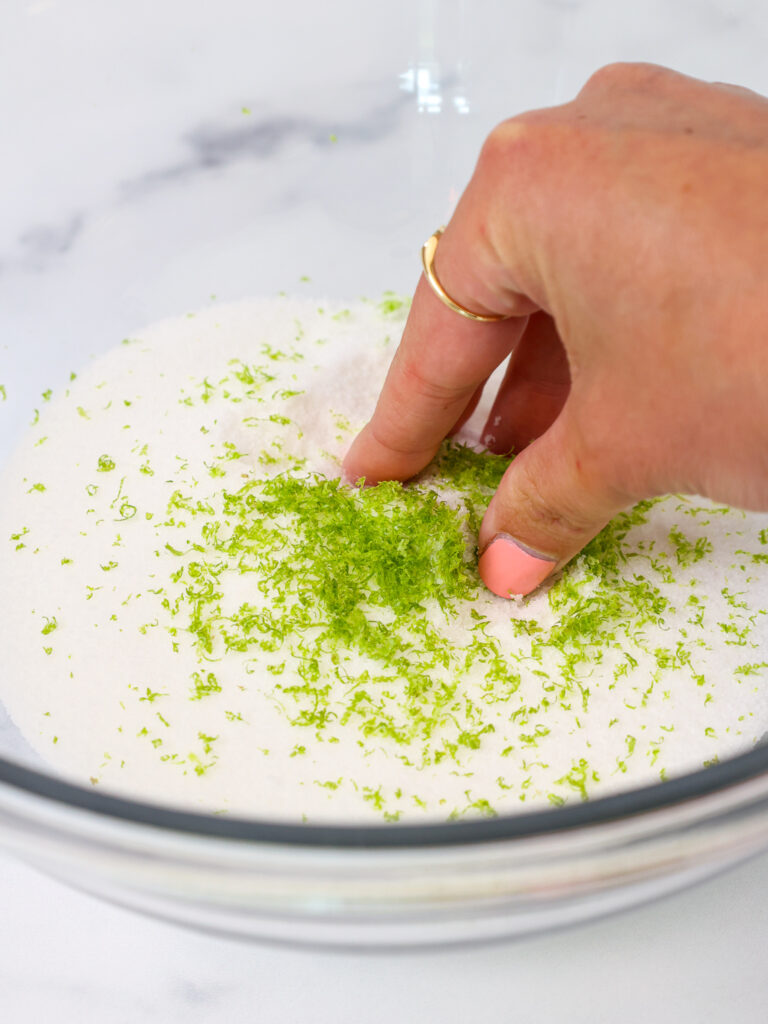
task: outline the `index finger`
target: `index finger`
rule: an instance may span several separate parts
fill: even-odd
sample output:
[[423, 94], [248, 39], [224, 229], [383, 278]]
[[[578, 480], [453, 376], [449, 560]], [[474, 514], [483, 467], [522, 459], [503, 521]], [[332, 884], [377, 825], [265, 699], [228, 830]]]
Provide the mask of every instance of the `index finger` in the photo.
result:
[[352, 482], [364, 477], [371, 485], [386, 479], [408, 480], [427, 465], [462, 414], [478, 388], [515, 347], [525, 328], [528, 316], [538, 305], [508, 287], [508, 271], [490, 240], [487, 222], [498, 202], [498, 189], [482, 159], [437, 247], [433, 269], [444, 288], [456, 302], [475, 313], [513, 316], [507, 320], [491, 323], [468, 320], [446, 306], [433, 291], [423, 274], [419, 282], [401, 341], [393, 359], [371, 421], [358, 436], [344, 459], [343, 476]]

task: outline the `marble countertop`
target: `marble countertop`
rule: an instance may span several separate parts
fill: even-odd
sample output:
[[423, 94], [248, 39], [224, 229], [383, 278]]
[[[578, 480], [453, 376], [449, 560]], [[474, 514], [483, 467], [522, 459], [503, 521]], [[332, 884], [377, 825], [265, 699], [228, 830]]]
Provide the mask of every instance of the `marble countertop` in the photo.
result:
[[[618, 59], [656, 61], [705, 78], [736, 81], [768, 94], [768, 14], [760, 0], [518, 0], [449, 0], [327, 1], [218, 0], [211, 6], [181, 0], [15, 0], [0, 9], [0, 115], [5, 141], [0, 180], [0, 379], [9, 389], [0, 426], [0, 457], [40, 391], [34, 370], [43, 358], [53, 386], [82, 357], [151, 319], [196, 307], [215, 293], [229, 299], [309, 274], [321, 289], [409, 288], [418, 272], [418, 245], [445, 216], [468, 174], [483, 136], [500, 118], [525, 108], [565, 101], [600, 64]], [[768, 995], [768, 859], [767, 854], [693, 890], [622, 915], [557, 934], [487, 948], [401, 955], [311, 953], [240, 944], [187, 931], [102, 904], [0, 855], [0, 1016], [11, 1024], [54, 1019], [60, 1024], [164, 1024], [205, 1022], [438, 1022], [495, 1021], [654, 1024], [763, 1019]], [[373, 247], [356, 229], [371, 212], [370, 194], [382, 196], [368, 229], [383, 243]], [[301, 234], [301, 266], [290, 245]]]
[[533, 1024], [711, 1024], [764, 1019], [768, 987], [765, 959], [768, 937], [768, 855], [764, 855], [701, 886], [640, 909], [563, 932], [483, 948], [402, 954], [350, 954], [301, 951], [245, 944], [192, 932], [115, 908], [46, 879], [17, 862], [0, 857], [0, 1003], [3, 1020], [19, 1024], [55, 1019], [58, 1024], [241, 1024], [252, 1021], [262, 1024], [465, 1024], [469, 1021], [517, 1021]]

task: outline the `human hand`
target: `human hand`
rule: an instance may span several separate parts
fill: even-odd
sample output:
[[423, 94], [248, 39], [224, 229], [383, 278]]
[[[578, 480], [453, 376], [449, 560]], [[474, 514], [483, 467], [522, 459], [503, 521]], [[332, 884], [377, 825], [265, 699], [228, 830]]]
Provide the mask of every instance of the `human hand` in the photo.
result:
[[405, 329], [371, 421], [356, 438], [343, 463], [349, 480], [409, 479], [427, 465], [443, 440], [471, 415], [489, 374], [509, 356], [508, 367], [483, 432], [483, 442], [494, 452], [518, 451], [490, 504], [479, 533], [480, 573], [491, 590], [502, 596], [528, 593], [576, 554], [617, 512], [643, 498], [673, 491], [696, 493], [750, 509], [768, 509], [768, 100], [740, 87], [702, 82], [653, 65], [611, 65], [594, 74], [573, 102], [503, 121], [491, 134], [436, 252], [435, 271], [446, 292], [468, 310], [513, 317], [498, 323], [473, 323], [446, 307], [421, 277]]

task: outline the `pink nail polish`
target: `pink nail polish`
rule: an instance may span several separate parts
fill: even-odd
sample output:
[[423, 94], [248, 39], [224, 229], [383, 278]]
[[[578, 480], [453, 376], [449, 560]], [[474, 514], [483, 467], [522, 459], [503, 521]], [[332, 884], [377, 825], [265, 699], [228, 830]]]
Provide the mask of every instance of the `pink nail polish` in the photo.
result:
[[498, 533], [480, 557], [478, 565], [480, 574], [487, 587], [498, 596], [507, 598], [513, 595], [526, 595], [542, 583], [551, 573], [557, 561], [544, 556], [536, 554], [505, 533]]

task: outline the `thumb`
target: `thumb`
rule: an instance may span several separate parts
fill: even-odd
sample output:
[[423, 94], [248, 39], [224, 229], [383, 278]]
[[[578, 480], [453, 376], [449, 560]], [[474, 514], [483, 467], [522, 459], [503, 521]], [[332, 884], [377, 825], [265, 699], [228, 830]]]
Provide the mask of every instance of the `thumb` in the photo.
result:
[[613, 516], [631, 503], [631, 498], [612, 486], [587, 452], [581, 433], [574, 422], [570, 403], [566, 403], [558, 419], [543, 435], [527, 447], [509, 466], [486, 512], [479, 535], [479, 572], [487, 587], [501, 597], [528, 594], [579, 552]]

